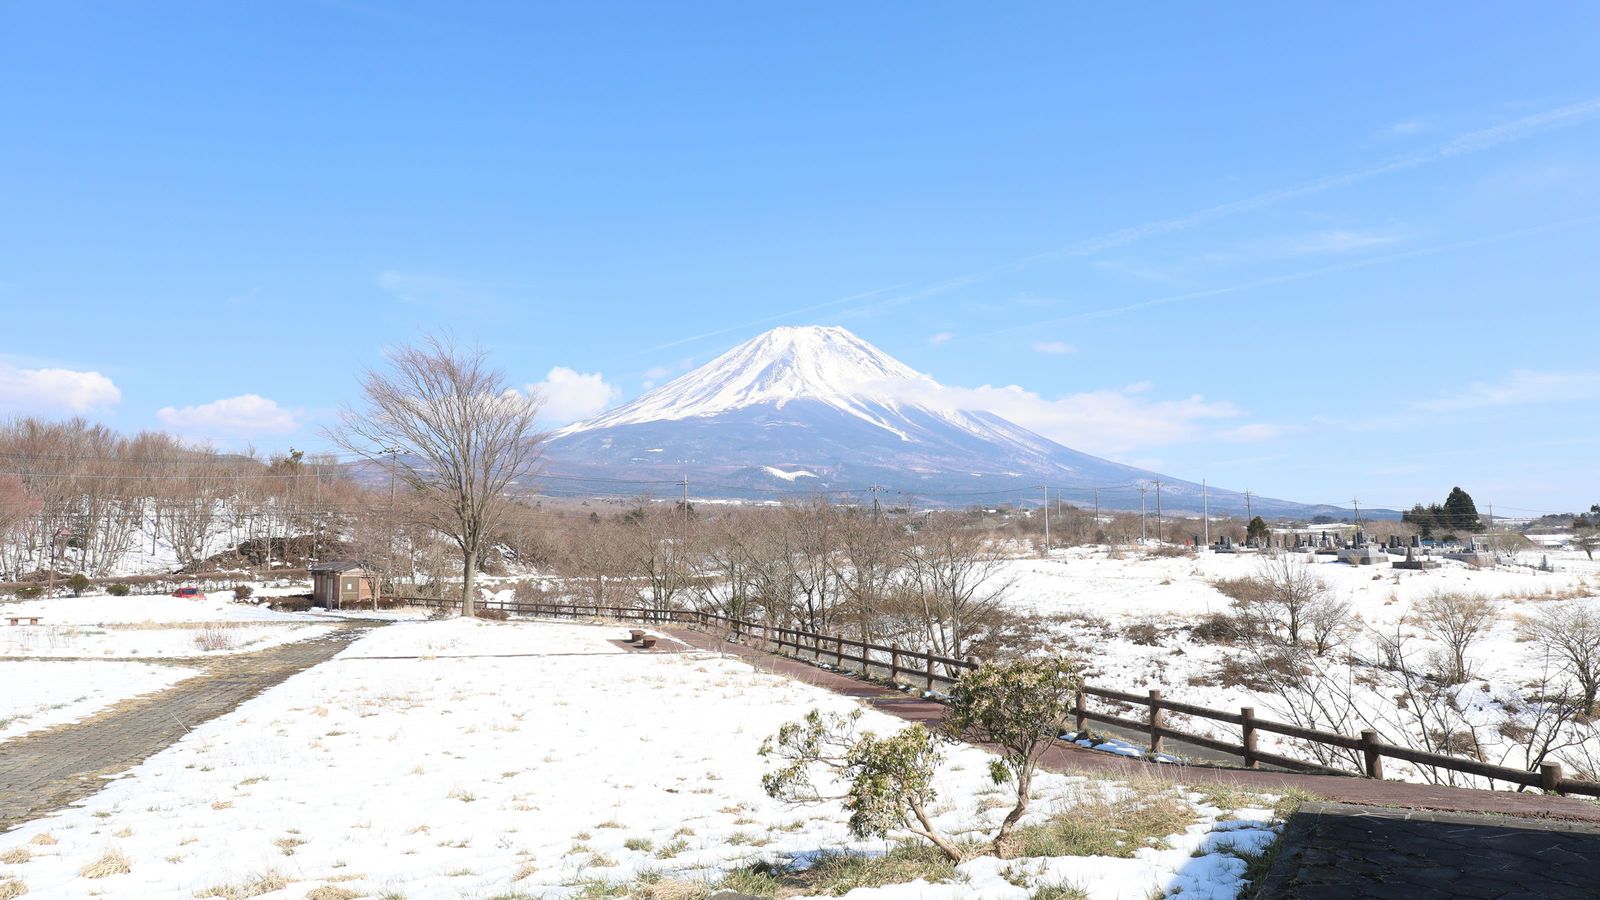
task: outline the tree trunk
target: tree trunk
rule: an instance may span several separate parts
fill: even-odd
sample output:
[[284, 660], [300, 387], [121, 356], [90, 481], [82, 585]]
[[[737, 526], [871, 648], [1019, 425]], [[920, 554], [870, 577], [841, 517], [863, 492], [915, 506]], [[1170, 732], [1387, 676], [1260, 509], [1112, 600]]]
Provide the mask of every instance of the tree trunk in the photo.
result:
[[996, 856], [1001, 859], [1013, 858], [1016, 854], [1015, 840], [1013, 834], [1015, 828], [1026, 813], [1030, 800], [1032, 771], [1027, 769], [1017, 773], [1017, 804], [1001, 823], [994, 844]]
[[462, 616], [471, 617], [475, 615], [475, 581], [477, 552], [474, 550], [464, 552], [463, 586], [462, 593]]

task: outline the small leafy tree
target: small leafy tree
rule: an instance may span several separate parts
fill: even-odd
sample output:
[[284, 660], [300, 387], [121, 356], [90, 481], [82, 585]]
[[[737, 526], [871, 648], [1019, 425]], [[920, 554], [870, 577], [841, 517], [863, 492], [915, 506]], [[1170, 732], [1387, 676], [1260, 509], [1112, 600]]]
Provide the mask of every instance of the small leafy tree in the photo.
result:
[[110, 596], [121, 597], [128, 596], [131, 592], [131, 588], [129, 584], [125, 582], [114, 582], [107, 586], [107, 592]]
[[84, 574], [80, 572], [70, 576], [67, 581], [67, 586], [71, 590], [74, 597], [81, 597], [84, 591], [90, 587], [91, 583], [89, 578]]
[[1077, 667], [1063, 659], [1033, 659], [986, 665], [963, 676], [955, 686], [941, 729], [953, 739], [994, 747], [1001, 755], [991, 766], [991, 774], [996, 784], [1012, 781], [1016, 790], [1014, 807], [1002, 821], [994, 843], [995, 854], [1003, 859], [1014, 855], [1013, 831], [1027, 811], [1033, 777], [1042, 756], [1055, 742], [1073, 713], [1075, 695], [1082, 682]]
[[[928, 840], [953, 862], [961, 862], [962, 851], [932, 824], [927, 809], [937, 798], [931, 779], [942, 757], [933, 734], [916, 724], [886, 738], [857, 731], [862, 712], [858, 709], [848, 715], [825, 714], [813, 709], [803, 720], [784, 725], [777, 734], [764, 742], [759, 755], [778, 759], [783, 765], [763, 776], [762, 785], [769, 796], [787, 803], [814, 804], [842, 800], [850, 816], [848, 828], [858, 837], [881, 837], [899, 828]], [[831, 774], [831, 784], [819, 785], [812, 776], [818, 768]], [[836, 784], [845, 788], [844, 793], [830, 793]]]

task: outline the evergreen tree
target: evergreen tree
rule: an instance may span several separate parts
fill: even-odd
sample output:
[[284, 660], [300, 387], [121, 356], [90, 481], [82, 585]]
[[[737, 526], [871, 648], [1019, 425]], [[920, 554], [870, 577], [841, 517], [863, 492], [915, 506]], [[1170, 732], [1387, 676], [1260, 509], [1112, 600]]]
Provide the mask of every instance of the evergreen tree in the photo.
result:
[[1261, 516], [1256, 516], [1248, 523], [1246, 537], [1247, 543], [1254, 544], [1264, 544], [1270, 535], [1270, 530]]
[[1450, 529], [1460, 531], [1483, 532], [1486, 528], [1479, 518], [1473, 499], [1458, 485], [1452, 489], [1444, 504], [1441, 524]]

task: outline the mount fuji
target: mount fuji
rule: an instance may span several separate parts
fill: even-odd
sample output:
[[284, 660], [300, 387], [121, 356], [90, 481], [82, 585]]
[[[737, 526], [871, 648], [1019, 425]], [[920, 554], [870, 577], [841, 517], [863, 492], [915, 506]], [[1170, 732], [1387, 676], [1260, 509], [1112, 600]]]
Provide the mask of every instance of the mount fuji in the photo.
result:
[[[698, 368], [623, 405], [554, 432], [545, 449], [550, 494], [675, 493], [674, 483], [686, 478], [694, 496], [753, 499], [816, 491], [843, 494], [877, 487], [887, 502], [967, 504], [1038, 501], [1047, 482], [1052, 496], [1087, 504], [1098, 494], [1104, 508], [1139, 508], [1139, 487], [1147, 487], [1152, 511], [1154, 485], [1159, 481], [1163, 509], [1198, 512], [1202, 506], [1202, 485], [1092, 456], [1064, 446], [987, 411], [954, 408], [941, 402], [941, 386], [841, 327], [781, 327], [759, 335]], [[1257, 514], [1303, 516], [1343, 510], [1256, 497], [1250, 503]], [[1211, 487], [1208, 506], [1215, 512], [1246, 511], [1245, 495]]]

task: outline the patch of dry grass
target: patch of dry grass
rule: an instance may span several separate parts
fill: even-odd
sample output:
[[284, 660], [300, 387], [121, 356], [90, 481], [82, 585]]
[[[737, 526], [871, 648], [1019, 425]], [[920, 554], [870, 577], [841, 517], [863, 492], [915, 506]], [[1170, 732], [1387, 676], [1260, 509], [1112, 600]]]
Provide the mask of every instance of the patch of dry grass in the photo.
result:
[[21, 880], [16, 878], [0, 878], [0, 900], [13, 900], [28, 893], [27, 885]]
[[31, 858], [31, 853], [26, 847], [15, 847], [0, 853], [0, 863], [15, 865], [19, 865], [28, 862]]
[[274, 871], [269, 871], [253, 879], [236, 884], [217, 885], [196, 894], [195, 898], [220, 898], [220, 900], [244, 900], [281, 890], [289, 884], [289, 879]]
[[79, 873], [82, 877], [90, 879], [97, 879], [119, 874], [125, 874], [131, 871], [131, 863], [119, 849], [112, 847], [106, 850], [99, 859], [84, 866]]
[[306, 900], [354, 900], [365, 895], [351, 889], [330, 885], [323, 885], [312, 889], [307, 893]]
[[1019, 828], [1016, 833], [1020, 855], [1029, 857], [1054, 856], [1101, 856], [1131, 858], [1136, 850], [1146, 847], [1165, 848], [1168, 836], [1182, 833], [1200, 819], [1193, 807], [1169, 787], [1134, 786], [1128, 794], [1116, 797], [1088, 797], [1075, 802], [1043, 823]]

